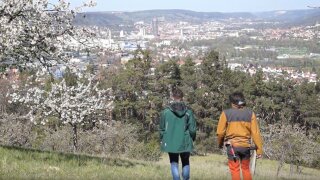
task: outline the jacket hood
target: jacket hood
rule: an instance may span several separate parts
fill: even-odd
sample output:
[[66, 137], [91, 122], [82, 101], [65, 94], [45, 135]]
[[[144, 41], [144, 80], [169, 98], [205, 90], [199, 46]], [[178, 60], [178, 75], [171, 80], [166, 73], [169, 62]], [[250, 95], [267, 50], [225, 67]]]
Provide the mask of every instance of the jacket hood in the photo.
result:
[[182, 117], [186, 114], [187, 110], [187, 106], [183, 103], [185, 102], [174, 102], [169, 105], [169, 109], [178, 117]]

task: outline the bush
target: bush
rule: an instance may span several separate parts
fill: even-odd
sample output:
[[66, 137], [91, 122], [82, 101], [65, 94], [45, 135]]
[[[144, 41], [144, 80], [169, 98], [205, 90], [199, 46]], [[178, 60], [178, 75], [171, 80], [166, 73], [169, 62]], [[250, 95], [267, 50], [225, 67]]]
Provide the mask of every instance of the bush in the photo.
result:
[[123, 124], [119, 122], [115, 122], [112, 126], [106, 125], [100, 125], [90, 130], [82, 131], [79, 132], [79, 150], [86, 153], [95, 154], [107, 155], [126, 156], [133, 147], [137, 142], [137, 131], [135, 127], [131, 125], [127, 124]]
[[19, 118], [15, 116], [8, 116], [4, 117], [0, 117], [0, 144], [8, 146], [15, 146], [31, 148], [33, 142], [36, 137], [35, 138], [35, 134], [32, 133], [33, 124], [28, 120], [23, 118]]
[[129, 154], [129, 157], [142, 160], [151, 161], [158, 161], [160, 158], [161, 154], [159, 142], [156, 140], [151, 140], [151, 141], [146, 143], [142, 142], [139, 143], [134, 146], [131, 150]]
[[[73, 152], [72, 135], [72, 128], [68, 125], [61, 126], [45, 125], [35, 125], [27, 119], [21, 118], [14, 116], [8, 116], [4, 117], [0, 117], [0, 145], [28, 148], [51, 151], [68, 152]], [[111, 125], [102, 124], [86, 130], [79, 128], [78, 135], [78, 153], [82, 153], [96, 155], [107, 155], [127, 156], [139, 143], [138, 141], [137, 128], [131, 125], [116, 122]]]
[[277, 159], [279, 163], [278, 166], [277, 174], [278, 176], [285, 162], [291, 164], [290, 173], [293, 173], [293, 166], [296, 166], [298, 173], [302, 173], [301, 172], [300, 166], [304, 165], [309, 166], [316, 162], [313, 161], [318, 158], [317, 156], [318, 154], [319, 144], [313, 140], [311, 134], [307, 135], [304, 127], [301, 127], [297, 124], [292, 125], [290, 124], [282, 124], [278, 123], [278, 124], [269, 125], [265, 130], [263, 134], [264, 140], [264, 150], [267, 155], [273, 159]]
[[209, 136], [205, 133], [203, 133], [197, 132], [197, 138], [194, 144], [195, 149], [194, 153], [200, 155], [205, 155], [208, 153], [219, 152], [218, 146], [217, 143], [216, 134], [215, 136], [213, 131]]
[[55, 130], [47, 127], [45, 126], [40, 126], [42, 127], [38, 127], [44, 132], [43, 138], [40, 138], [40, 133], [38, 133], [38, 138], [40, 142], [37, 142], [41, 144], [40, 146], [40, 150], [56, 151], [63, 152], [73, 152], [72, 139], [72, 131], [71, 127], [67, 126], [63, 126]]

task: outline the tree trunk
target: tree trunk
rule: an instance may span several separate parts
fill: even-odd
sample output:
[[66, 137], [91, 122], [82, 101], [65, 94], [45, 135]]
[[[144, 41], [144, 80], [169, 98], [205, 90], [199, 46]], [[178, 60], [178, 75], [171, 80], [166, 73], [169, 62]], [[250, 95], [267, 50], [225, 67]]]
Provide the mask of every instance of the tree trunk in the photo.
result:
[[282, 157], [279, 161], [279, 162], [277, 170], [277, 177], [279, 177], [280, 171], [282, 168], [284, 161], [283, 163], [283, 159]]
[[125, 116], [127, 120], [128, 118], [128, 108], [125, 108]]
[[[292, 176], [293, 175], [294, 161], [291, 157], [290, 164], [290, 169], [289, 174], [290, 172], [289, 176]], [[292, 153], [292, 148], [293, 148], [291, 143], [289, 143], [289, 149], [288, 147], [290, 153], [291, 151]]]
[[293, 173], [294, 169], [293, 171], [294, 167], [294, 164], [292, 160], [290, 163], [290, 167], [289, 176], [292, 176], [294, 172]]
[[280, 157], [278, 166], [277, 171], [277, 177], [279, 177], [280, 171], [282, 168], [284, 164], [285, 158], [285, 153], [286, 153], [284, 150], [282, 153], [281, 151], [281, 156]]
[[300, 163], [302, 162], [298, 161], [296, 168], [297, 173], [300, 174], [302, 173], [302, 169], [300, 165]]
[[72, 125], [73, 133], [73, 149], [74, 153], [76, 153], [78, 149], [78, 139], [77, 132], [77, 128], [76, 124], [74, 124]]

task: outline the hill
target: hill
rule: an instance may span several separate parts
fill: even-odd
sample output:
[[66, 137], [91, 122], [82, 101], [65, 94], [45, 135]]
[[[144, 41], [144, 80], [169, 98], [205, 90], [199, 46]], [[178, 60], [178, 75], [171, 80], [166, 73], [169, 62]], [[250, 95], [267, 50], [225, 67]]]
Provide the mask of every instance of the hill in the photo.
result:
[[264, 20], [273, 21], [278, 21], [286, 24], [297, 25], [313, 25], [317, 22], [320, 21], [320, 10], [316, 9], [306, 9], [308, 10], [304, 10], [278, 11], [261, 12], [253, 14], [258, 18], [260, 18]]
[[171, 10], [149, 10], [145, 11], [129, 12], [125, 12], [121, 14], [123, 18], [128, 19], [132, 19], [135, 21], [150, 21], [155, 17], [162, 17], [167, 21], [184, 21], [195, 22], [199, 22], [217, 19], [224, 19], [234, 17], [253, 18], [252, 14], [248, 13], [231, 13], [209, 12], [197, 12], [188, 10], [184, 10], [175, 9]]
[[82, 13], [77, 15], [75, 20], [75, 24], [79, 25], [88, 26], [109, 26], [122, 24], [126, 23], [130, 23], [133, 21], [126, 22], [125, 20], [118, 16], [111, 13], [97, 12], [88, 12], [86, 13]]
[[80, 25], [88, 25], [105, 26], [109, 26], [122, 24], [131, 23], [138, 21], [144, 21], [151, 22], [154, 17], [160, 17], [170, 22], [175, 21], [180, 21], [197, 22], [199, 23], [204, 21], [213, 20], [233, 18], [240, 18], [238, 17], [247, 18], [255, 18], [251, 13], [231, 13], [209, 12], [198, 12], [186, 10], [172, 9], [174, 10], [152, 10], [129, 12], [88, 12], [79, 14], [76, 18], [75, 22]]
[[289, 25], [292, 24], [303, 24], [301, 25], [315, 24], [320, 18], [320, 10], [316, 9], [299, 10], [281, 11], [260, 12], [256, 13], [242, 12], [231, 13], [213, 12], [199, 12], [187, 10], [172, 9], [170, 10], [150, 10], [130, 12], [89, 12], [78, 14], [75, 21], [77, 25], [104, 26], [111, 26], [123, 24], [130, 24], [134, 22], [141, 21], [151, 22], [153, 18], [160, 17], [166, 21], [172, 22], [173, 21], [185, 21], [199, 23], [212, 20], [223, 20], [233, 18], [243, 18], [255, 20], [276, 21], [284, 23]]
[[[114, 157], [110, 158], [106, 158], [83, 155], [67, 154], [52, 152], [44, 152], [33, 150], [0, 146], [0, 179], [163, 179], [171, 179], [170, 169], [167, 155], [164, 155], [159, 162], [150, 162], [119, 158]], [[212, 154], [207, 156], [191, 156], [191, 179], [230, 179], [229, 172], [226, 162], [226, 156]], [[268, 160], [258, 160], [255, 179], [275, 179], [276, 170], [277, 166], [277, 162]], [[279, 178], [288, 179], [318, 179], [318, 175], [320, 174], [320, 170], [304, 168], [301, 174], [288, 175], [289, 167], [286, 165]]]

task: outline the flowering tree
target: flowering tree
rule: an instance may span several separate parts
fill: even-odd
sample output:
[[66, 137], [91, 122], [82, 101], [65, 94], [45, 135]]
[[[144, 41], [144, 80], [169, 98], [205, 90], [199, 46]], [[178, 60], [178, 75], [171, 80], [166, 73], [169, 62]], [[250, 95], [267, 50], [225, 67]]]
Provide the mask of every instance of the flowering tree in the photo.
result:
[[62, 124], [70, 124], [73, 130], [73, 147], [75, 152], [77, 149], [77, 143], [78, 139], [77, 134], [77, 128], [78, 128], [88, 123], [97, 121], [97, 115], [105, 115], [106, 111], [112, 107], [113, 102], [111, 98], [109, 90], [99, 90], [97, 87], [98, 83], [93, 84], [92, 78], [90, 78], [86, 84], [78, 80], [75, 86], [67, 86], [65, 79], [60, 82], [51, 84], [51, 90], [46, 91], [38, 87], [27, 87], [19, 88], [17, 85], [13, 86], [14, 92], [8, 94], [11, 98], [10, 102], [21, 103], [26, 105], [30, 110], [27, 116], [33, 123], [45, 125], [48, 121], [48, 118], [54, 116], [58, 118]]
[[82, 7], [90, 7], [96, 4], [92, 1], [83, 4], [83, 6], [73, 9], [69, 8], [70, 4], [64, 0], [60, 0], [55, 4], [48, 3], [48, 0], [0, 0], [0, 64], [4, 62], [21, 65], [28, 63], [38, 63], [47, 67], [56, 62], [66, 61], [68, 58], [63, 51], [72, 47], [70, 42], [85, 43], [92, 34], [88, 29], [74, 27], [73, 23], [76, 13], [80, 12]]

